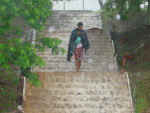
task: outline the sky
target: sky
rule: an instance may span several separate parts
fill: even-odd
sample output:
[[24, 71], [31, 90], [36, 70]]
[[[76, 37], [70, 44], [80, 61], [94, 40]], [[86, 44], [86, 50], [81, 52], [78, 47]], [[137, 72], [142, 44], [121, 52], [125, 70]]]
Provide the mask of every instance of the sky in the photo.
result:
[[[65, 1], [65, 10], [83, 10], [83, 0], [73, 0], [75, 1], [71, 1], [69, 2]], [[91, 10], [96, 11], [100, 9], [100, 6], [98, 0], [84, 0], [84, 10]], [[53, 2], [53, 10], [64, 10], [64, 2], [62, 1], [58, 2], [57, 4], [57, 2]]]

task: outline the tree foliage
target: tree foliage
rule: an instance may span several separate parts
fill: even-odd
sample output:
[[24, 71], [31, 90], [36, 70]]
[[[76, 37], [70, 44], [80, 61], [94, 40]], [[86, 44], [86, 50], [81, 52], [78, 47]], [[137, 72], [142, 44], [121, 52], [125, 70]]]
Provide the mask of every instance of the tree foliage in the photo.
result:
[[44, 23], [45, 23], [46, 18], [52, 14], [52, 9], [51, 11], [52, 6], [52, 2], [49, 0], [1, 0], [0, 7], [0, 34], [4, 34], [9, 32], [7, 31], [11, 31], [15, 28], [12, 28], [12, 23], [13, 19], [17, 17], [24, 18], [27, 24], [40, 31], [44, 29], [45, 28], [41, 25]]
[[149, 9], [150, 11], [150, 0], [107, 0], [107, 2], [105, 4], [105, 10], [108, 11], [116, 11], [121, 15], [122, 19], [125, 19], [128, 15], [132, 15], [137, 13], [141, 11], [141, 9], [140, 5], [144, 2], [148, 2], [149, 4], [147, 10], [147, 12], [150, 12]]
[[20, 69], [21, 73], [21, 75], [25, 76], [35, 85], [40, 85], [41, 83], [38, 79], [38, 75], [37, 73], [33, 73], [32, 70], [37, 66], [42, 67], [40, 66], [45, 66], [45, 62], [44, 61], [41, 57], [37, 55], [36, 51], [43, 51], [47, 48], [51, 48], [52, 50], [52, 54], [56, 55], [60, 53], [64, 54], [65, 50], [58, 46], [63, 42], [59, 39], [55, 38], [55, 39], [48, 37], [44, 37], [37, 39], [35, 45], [31, 43], [23, 41], [21, 38], [16, 38], [12, 37], [10, 40], [7, 36], [7, 34], [8, 34], [16, 32], [20, 32], [19, 31], [18, 27], [14, 28], [12, 24], [14, 19], [17, 18], [23, 18], [28, 25], [41, 32], [44, 28], [43, 24], [46, 22], [46, 18], [52, 15], [52, 4], [51, 0], [1, 0], [0, 9], [0, 36], [1, 34], [0, 41], [0, 71], [3, 72], [7, 72], [11, 70], [15, 66]]
[[[32, 43], [22, 41], [20, 38], [14, 38], [12, 39], [8, 39], [7, 41], [3, 41], [3, 43], [0, 43], [0, 69], [6, 71], [10, 70], [12, 66], [18, 66], [21, 71], [21, 73], [22, 75], [27, 77], [32, 83], [36, 85], [40, 85], [40, 81], [38, 81], [38, 76], [36, 73], [32, 73], [32, 68], [33, 70], [35, 66], [45, 66], [45, 62], [44, 61], [41, 57], [36, 54], [36, 51], [40, 49], [36, 48], [35, 47]], [[61, 52], [64, 53], [65, 51], [64, 49], [59, 47], [59, 46], [62, 42], [62, 41], [58, 39], [54, 39], [46, 37], [43, 37], [45, 38], [41, 38], [38, 42], [35, 43], [39, 45], [39, 44], [43, 47], [51, 48], [53, 53], [58, 54]]]

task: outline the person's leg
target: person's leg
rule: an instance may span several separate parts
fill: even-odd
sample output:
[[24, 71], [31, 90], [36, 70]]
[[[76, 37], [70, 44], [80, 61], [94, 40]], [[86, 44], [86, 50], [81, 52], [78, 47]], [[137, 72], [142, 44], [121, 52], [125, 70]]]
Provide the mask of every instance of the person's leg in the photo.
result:
[[76, 71], [79, 71], [79, 62], [77, 58], [75, 61], [76, 69]]
[[81, 67], [81, 61], [79, 61], [78, 66], [79, 71]]
[[77, 72], [78, 70], [78, 59], [76, 54], [74, 54], [75, 63], [76, 69]]
[[123, 66], [121, 72], [122, 73], [126, 71], [125, 69], [125, 65], [127, 60], [126, 58], [123, 58], [122, 64]]

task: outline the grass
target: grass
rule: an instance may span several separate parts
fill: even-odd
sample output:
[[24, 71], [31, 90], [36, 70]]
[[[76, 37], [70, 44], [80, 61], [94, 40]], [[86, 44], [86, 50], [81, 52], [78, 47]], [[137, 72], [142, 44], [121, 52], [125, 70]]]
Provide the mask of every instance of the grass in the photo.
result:
[[148, 72], [141, 72], [137, 73], [129, 72], [131, 83], [132, 94], [134, 102], [135, 113], [146, 113], [146, 112], [150, 107], [150, 71], [146, 71]]
[[[150, 109], [150, 37], [149, 39], [150, 33], [150, 28], [144, 27], [140, 27], [142, 28], [135, 29], [131, 31], [125, 32], [123, 36], [121, 38], [123, 37], [124, 38], [124, 42], [121, 44], [120, 45], [119, 53], [118, 53], [120, 57], [119, 63], [120, 65], [118, 66], [122, 67], [122, 56], [127, 52], [133, 55], [134, 55], [134, 59], [130, 60], [128, 60], [126, 65], [126, 69], [129, 74], [131, 83], [132, 95], [134, 104], [135, 112], [136, 113], [146, 113], [147, 110]], [[137, 46], [138, 47], [142, 44], [143, 44], [138, 51], [134, 51], [132, 50], [137, 50]]]
[[8, 74], [0, 73], [0, 113], [4, 113], [12, 111], [15, 107], [16, 109], [16, 102], [18, 94], [17, 95], [17, 90], [19, 82], [19, 81], [18, 77], [12, 74]]

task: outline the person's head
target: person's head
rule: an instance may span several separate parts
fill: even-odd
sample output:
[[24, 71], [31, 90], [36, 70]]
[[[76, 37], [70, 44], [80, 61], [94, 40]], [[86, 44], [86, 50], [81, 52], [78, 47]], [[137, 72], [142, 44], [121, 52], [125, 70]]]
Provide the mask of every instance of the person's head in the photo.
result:
[[80, 22], [77, 24], [78, 29], [81, 30], [83, 29], [83, 24], [84, 23]]

